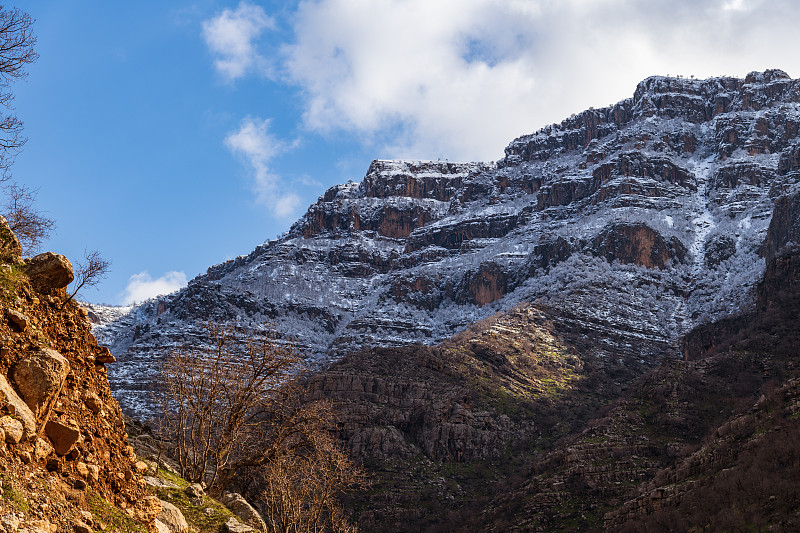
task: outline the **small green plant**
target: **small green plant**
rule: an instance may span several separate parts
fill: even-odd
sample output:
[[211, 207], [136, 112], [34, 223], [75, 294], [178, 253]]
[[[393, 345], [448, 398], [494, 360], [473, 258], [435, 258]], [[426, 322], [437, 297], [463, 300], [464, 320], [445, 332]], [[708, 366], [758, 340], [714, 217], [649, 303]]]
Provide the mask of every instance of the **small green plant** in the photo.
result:
[[14, 487], [4, 474], [0, 474], [0, 486], [2, 486], [2, 498], [17, 512], [27, 513], [29, 509], [29, 504], [23, 495], [17, 490]]
[[137, 522], [123, 511], [111, 504], [100, 495], [89, 491], [87, 500], [91, 513], [101, 522], [105, 525], [104, 531], [114, 532], [137, 533], [147, 533], [147, 529], [142, 525]]
[[15, 265], [0, 265], [0, 301], [7, 302], [12, 300], [16, 297], [20, 287], [27, 278], [27, 277], [20, 267]]
[[[218, 533], [224, 524], [233, 514], [224, 506], [215, 500], [204, 496], [200, 505], [195, 505], [194, 501], [185, 494], [184, 490], [188, 483], [183, 479], [164, 470], [159, 469], [157, 476], [176, 485], [178, 489], [162, 488], [151, 488], [151, 492], [163, 500], [171, 503], [180, 509], [189, 524], [199, 533]], [[210, 515], [205, 513], [210, 507], [213, 511]]]

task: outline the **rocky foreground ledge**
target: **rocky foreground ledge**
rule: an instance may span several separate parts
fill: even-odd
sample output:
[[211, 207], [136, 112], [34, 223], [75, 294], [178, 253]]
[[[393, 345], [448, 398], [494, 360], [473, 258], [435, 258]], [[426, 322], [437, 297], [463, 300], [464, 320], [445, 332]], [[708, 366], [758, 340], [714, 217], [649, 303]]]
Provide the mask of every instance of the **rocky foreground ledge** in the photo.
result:
[[[23, 261], [19, 242], [0, 216], [0, 533], [92, 533], [95, 529], [137, 532], [184, 533], [191, 527], [198, 531], [218, 531], [223, 524], [230, 533], [244, 533], [255, 530], [239, 521], [230, 510], [202, 494], [196, 495], [203, 503], [203, 509], [213, 510], [202, 521], [190, 514], [188, 522], [179, 508], [180, 502], [174, 491], [148, 485], [146, 474], [159, 472], [153, 463], [141, 460], [129, 443], [122, 412], [109, 387], [105, 366], [116, 361], [107, 348], [99, 347], [93, 336], [87, 311], [68, 298], [65, 288], [73, 279], [72, 265], [65, 256], [48, 252]], [[172, 486], [188, 485], [173, 474]]]

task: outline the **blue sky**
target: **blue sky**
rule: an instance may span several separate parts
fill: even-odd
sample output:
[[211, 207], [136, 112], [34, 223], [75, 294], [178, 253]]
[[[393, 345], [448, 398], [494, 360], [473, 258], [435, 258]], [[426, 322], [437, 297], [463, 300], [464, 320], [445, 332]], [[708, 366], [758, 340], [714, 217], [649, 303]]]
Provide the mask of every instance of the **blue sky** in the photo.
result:
[[35, 0], [13, 4], [34, 16], [40, 59], [30, 67], [28, 79], [14, 86], [16, 114], [23, 120], [28, 143], [11, 170], [15, 180], [39, 189], [38, 206], [57, 222], [57, 233], [42, 247], [79, 260], [85, 249], [98, 250], [113, 263], [110, 275], [97, 288], [84, 291], [84, 300], [120, 304], [172, 290], [212, 265], [251, 251], [255, 246], [284, 232], [332, 184], [361, 179], [372, 158], [497, 160], [508, 141], [591, 106], [604, 106], [630, 96], [639, 80], [653, 74], [744, 75], [749, 71], [780, 67], [793, 76], [800, 75], [795, 2], [742, 0], [676, 2], [607, 0], [493, 0], [323, 0], [303, 2], [173, 1], [108, 2], [69, 0]]

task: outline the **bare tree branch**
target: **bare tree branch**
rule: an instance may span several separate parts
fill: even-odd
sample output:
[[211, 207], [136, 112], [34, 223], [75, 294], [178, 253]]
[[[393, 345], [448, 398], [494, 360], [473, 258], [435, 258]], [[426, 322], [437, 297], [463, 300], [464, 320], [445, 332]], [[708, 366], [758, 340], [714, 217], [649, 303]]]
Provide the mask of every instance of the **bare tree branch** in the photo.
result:
[[105, 278], [109, 272], [111, 263], [103, 258], [98, 251], [85, 252], [84, 253], [84, 261], [78, 264], [78, 267], [74, 270], [73, 290], [62, 304], [62, 308], [77, 295], [82, 288], [95, 285]]
[[[36, 38], [32, 30], [33, 20], [28, 14], [15, 8], [10, 10], [0, 6], [0, 105], [9, 110], [13, 109], [12, 103], [14, 96], [10, 89], [11, 82], [27, 77], [26, 66], [38, 59], [38, 55], [34, 49]], [[22, 147], [26, 141], [22, 134], [23, 123], [14, 115], [5, 115], [0, 118], [0, 182], [9, 179], [8, 170]]]
[[33, 207], [38, 194], [38, 190], [28, 188], [22, 185], [11, 183], [3, 188], [7, 200], [2, 207], [2, 214], [6, 219], [11, 229], [17, 237], [23, 249], [23, 254], [31, 255], [38, 250], [41, 243], [50, 236], [55, 227], [55, 222], [45, 216]]

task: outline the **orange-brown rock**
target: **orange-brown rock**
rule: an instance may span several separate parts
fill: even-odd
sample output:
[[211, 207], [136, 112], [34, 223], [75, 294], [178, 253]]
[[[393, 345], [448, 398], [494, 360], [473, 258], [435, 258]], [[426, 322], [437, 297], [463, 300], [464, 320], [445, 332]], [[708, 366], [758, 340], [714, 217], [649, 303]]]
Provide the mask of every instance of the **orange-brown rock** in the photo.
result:
[[659, 268], [663, 269], [669, 260], [682, 261], [686, 255], [687, 251], [680, 241], [674, 238], [667, 240], [657, 231], [644, 224], [639, 223], [635, 224], [619, 223], [606, 228], [592, 240], [590, 250], [597, 256], [605, 257], [609, 262], [617, 260], [625, 264], [633, 264], [650, 268]]
[[36, 433], [37, 426], [36, 423], [36, 418], [26, 403], [18, 395], [4, 375], [0, 372], [0, 407], [22, 423], [25, 433], [25, 438], [30, 440]]
[[80, 431], [78, 427], [57, 419], [49, 421], [45, 427], [45, 432], [53, 446], [57, 454], [61, 456], [67, 455], [73, 448], [73, 446], [77, 443], [80, 436]]
[[29, 278], [32, 285], [36, 291], [43, 294], [47, 294], [55, 290], [63, 289], [72, 282], [74, 278], [72, 264], [65, 256], [51, 252], [46, 252], [33, 257], [25, 262], [25, 271]]
[[36, 418], [38, 428], [43, 427], [47, 422], [52, 408], [61, 392], [66, 377], [70, 370], [70, 366], [68, 360], [56, 351], [49, 348], [42, 348], [27, 357], [17, 362], [12, 369], [11, 376], [26, 403]]

